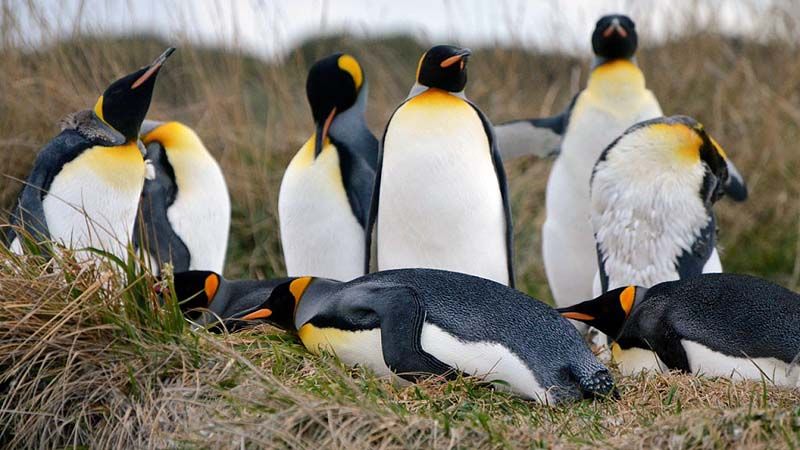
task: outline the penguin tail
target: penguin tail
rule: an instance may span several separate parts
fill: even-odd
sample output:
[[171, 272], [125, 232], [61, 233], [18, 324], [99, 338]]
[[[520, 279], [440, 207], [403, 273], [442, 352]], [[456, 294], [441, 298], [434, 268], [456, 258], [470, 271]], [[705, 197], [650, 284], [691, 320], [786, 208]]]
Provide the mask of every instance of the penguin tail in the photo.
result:
[[619, 393], [617, 389], [613, 378], [607, 368], [603, 367], [588, 374], [581, 374], [581, 376], [576, 375], [583, 398], [610, 398], [619, 399]]

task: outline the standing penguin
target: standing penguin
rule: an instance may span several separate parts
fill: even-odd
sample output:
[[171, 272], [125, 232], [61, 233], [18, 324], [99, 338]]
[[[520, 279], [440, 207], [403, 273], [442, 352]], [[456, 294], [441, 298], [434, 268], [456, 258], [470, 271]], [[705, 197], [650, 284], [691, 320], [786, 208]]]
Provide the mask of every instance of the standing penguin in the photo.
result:
[[724, 185], [739, 182], [727, 172], [731, 164], [722, 148], [706, 132], [702, 125], [690, 117], [674, 116], [645, 121], [630, 128], [604, 151], [596, 164], [591, 182], [591, 221], [596, 241], [596, 252], [599, 268], [595, 282], [593, 297], [616, 287], [632, 284], [649, 287], [662, 282], [697, 276], [703, 273], [721, 272], [722, 268], [716, 245], [716, 222], [712, 206], [725, 192]]
[[[91, 247], [104, 250], [125, 259], [135, 220], [137, 208], [145, 177], [145, 166], [142, 149], [138, 141], [139, 129], [149, 107], [157, 75], [166, 59], [172, 54], [175, 48], [169, 48], [152, 63], [112, 83], [98, 99], [92, 111], [82, 111], [69, 116], [62, 124], [62, 132], [47, 144], [39, 153], [20, 197], [12, 219], [13, 224], [20, 226], [38, 242], [52, 240], [76, 249]], [[21, 252], [21, 242], [18, 236], [12, 244], [12, 250]]]
[[364, 115], [366, 104], [367, 89], [363, 70], [353, 56], [337, 53], [317, 61], [310, 69], [306, 86], [308, 99], [316, 127], [315, 132], [292, 159], [285, 173], [280, 187], [278, 207], [282, 243], [287, 272], [290, 276], [311, 275], [343, 280], [350, 280], [363, 274], [364, 236], [375, 173], [374, 168], [379, 144], [366, 126]]
[[[501, 151], [510, 157], [532, 153], [542, 155], [558, 151], [556, 144], [560, 135], [560, 151], [549, 176], [546, 195], [547, 217], [542, 230], [543, 256], [547, 277], [555, 302], [559, 305], [568, 305], [592, 296], [593, 280], [598, 268], [593, 234], [590, 222], [590, 200], [589, 183], [594, 165], [603, 150], [616, 138], [635, 123], [661, 116], [662, 112], [656, 97], [645, 86], [645, 77], [634, 61], [638, 38], [634, 22], [625, 15], [607, 15], [599, 19], [592, 35], [592, 44], [595, 60], [585, 89], [576, 95], [565, 112], [552, 118], [516, 121], [496, 127]], [[744, 200], [747, 191], [736, 189], [744, 186], [739, 177], [737, 186], [731, 186], [729, 193], [736, 200]]]
[[176, 271], [201, 270], [223, 271], [231, 218], [231, 205], [226, 183], [219, 165], [192, 129], [178, 122], [162, 122], [145, 121], [140, 132], [147, 151], [146, 158], [155, 168], [155, 178], [145, 182], [140, 207], [141, 218], [134, 232], [134, 241], [138, 246], [143, 237], [152, 260], [151, 267], [157, 274], [163, 263], [170, 262]]
[[513, 236], [506, 178], [494, 138], [492, 125], [482, 112], [463, 95], [467, 79], [466, 66], [470, 50], [440, 44], [428, 50], [420, 59], [416, 82], [407, 100], [396, 109], [385, 130], [379, 159], [367, 237], [367, 267], [369, 263], [373, 224], [376, 228], [377, 270], [422, 267], [444, 269], [470, 274], [513, 286], [512, 243]]
[[211, 311], [200, 317], [202, 324], [212, 324], [218, 317], [239, 328], [244, 321], [262, 319], [287, 330], [295, 331], [310, 352], [333, 351], [345, 364], [367, 366], [381, 376], [398, 377], [412, 381], [422, 374], [452, 375], [456, 371], [484, 377], [489, 381], [504, 380], [497, 386], [527, 398], [552, 403], [615, 393], [614, 384], [607, 368], [597, 361], [576, 330], [550, 307], [513, 289], [488, 280], [464, 274], [430, 269], [403, 269], [370, 274], [346, 283], [320, 278], [296, 277], [283, 281], [227, 281], [210, 272], [175, 273], [174, 284], [176, 295], [184, 310], [199, 306]]
[[613, 338], [612, 355], [623, 374], [628, 375], [644, 370], [678, 370], [689, 373], [760, 380], [764, 377], [776, 384], [796, 387], [800, 378], [800, 332], [800, 295], [764, 280], [746, 275], [724, 274], [708, 274], [692, 278], [658, 284], [650, 288], [627, 286], [612, 290], [595, 299], [559, 310], [564, 317], [581, 321], [598, 329]]

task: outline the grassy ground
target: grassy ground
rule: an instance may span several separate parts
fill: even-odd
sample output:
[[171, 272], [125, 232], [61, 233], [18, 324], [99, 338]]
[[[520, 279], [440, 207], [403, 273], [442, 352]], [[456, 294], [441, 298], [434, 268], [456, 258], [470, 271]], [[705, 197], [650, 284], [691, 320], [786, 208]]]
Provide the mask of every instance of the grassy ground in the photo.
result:
[[[360, 370], [342, 367], [333, 358], [308, 356], [295, 338], [267, 328], [225, 338], [187, 331], [174, 308], [154, 309], [149, 276], [130, 270], [126, 278], [104, 269], [78, 267], [65, 258], [56, 271], [35, 257], [19, 260], [0, 249], [0, 296], [0, 442], [12, 447], [109, 446], [310, 447], [372, 448], [531, 447], [726, 447], [767, 448], [800, 446], [800, 393], [759, 383], [735, 383], [668, 374], [644, 378], [619, 378], [623, 400], [591, 402], [556, 408], [535, 405], [482, 387], [476, 380], [432, 381], [406, 388], [394, 387]], [[269, 64], [233, 53], [181, 46], [160, 77], [150, 117], [157, 119], [178, 119], [194, 126], [224, 167], [234, 202], [227, 277], [269, 277], [283, 272], [276, 217], [277, 189], [285, 165], [313, 129], [303, 90], [305, 72], [314, 59], [335, 50], [350, 51], [362, 61], [370, 84], [369, 122], [376, 135], [409, 88], [422, 46], [405, 37], [366, 42], [336, 37], [302, 46], [279, 63]], [[718, 210], [723, 263], [729, 271], [758, 274], [796, 289], [800, 285], [798, 143], [800, 136], [800, 51], [792, 45], [726, 40], [714, 34], [703, 33], [639, 52], [639, 62], [667, 114], [685, 113], [700, 119], [733, 158], [749, 182], [752, 198], [741, 206], [722, 200]], [[79, 38], [35, 52], [22, 52], [3, 41], [0, 72], [0, 207], [8, 209], [21, 186], [13, 179], [25, 176], [38, 148], [57, 131], [55, 124], [66, 113], [91, 106], [108, 81], [153, 59], [167, 44], [147, 39], [110, 41]], [[477, 50], [471, 60], [468, 94], [494, 121], [559, 112], [587, 76], [586, 60], [517, 50]], [[516, 256], [521, 289], [543, 300], [549, 300], [539, 249], [539, 228], [544, 218], [543, 194], [550, 161], [522, 160], [508, 164], [516, 227]]]

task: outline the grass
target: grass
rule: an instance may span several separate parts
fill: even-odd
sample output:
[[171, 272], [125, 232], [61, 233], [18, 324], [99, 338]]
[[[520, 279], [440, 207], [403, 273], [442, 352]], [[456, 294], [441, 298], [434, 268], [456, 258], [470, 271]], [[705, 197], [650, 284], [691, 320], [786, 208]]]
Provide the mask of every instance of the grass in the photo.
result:
[[[67, 254], [50, 263], [37, 256], [15, 257], [0, 247], [0, 447], [116, 447], [431, 448], [580, 447], [651, 448], [795, 448], [800, 446], [800, 393], [756, 382], [739, 383], [669, 374], [630, 378], [618, 376], [622, 398], [553, 408], [530, 403], [486, 388], [477, 379], [431, 380], [409, 387], [393, 386], [362, 370], [343, 367], [334, 358], [309, 356], [295, 338], [268, 327], [226, 337], [189, 332], [173, 305], [161, 309], [149, 288], [153, 278], [132, 267], [81, 267]], [[312, 60], [338, 49], [351, 52], [363, 63], [370, 86], [369, 125], [379, 135], [392, 110], [406, 96], [423, 45], [404, 37], [369, 40], [336, 37], [306, 43], [278, 62], [267, 63], [235, 52], [197, 48], [183, 43], [160, 76], [150, 116], [156, 119], [177, 119], [193, 126], [223, 166], [233, 199], [232, 233], [226, 270], [227, 277], [271, 277], [284, 272], [277, 229], [277, 190], [285, 165], [313, 130], [302, 81]], [[736, 162], [750, 184], [751, 199], [743, 205], [723, 200], [718, 206], [723, 263], [729, 271], [757, 274], [796, 289], [800, 286], [800, 190], [798, 141], [800, 137], [800, 48], [778, 41], [754, 42], [724, 38], [704, 28], [694, 35], [643, 49], [637, 58], [667, 114], [685, 113], [700, 119]], [[57, 132], [56, 123], [64, 114], [91, 106], [108, 81], [151, 60], [168, 44], [154, 39], [103, 39], [81, 36], [28, 52], [10, 44], [15, 21], [3, 23], [0, 76], [0, 208], [9, 209], [39, 147]], [[517, 49], [477, 49], [470, 63], [468, 94], [494, 121], [559, 112], [587, 76], [586, 59]], [[521, 289], [543, 300], [549, 300], [539, 249], [545, 182], [551, 162], [526, 159], [508, 163], [514, 211], [518, 276]]]

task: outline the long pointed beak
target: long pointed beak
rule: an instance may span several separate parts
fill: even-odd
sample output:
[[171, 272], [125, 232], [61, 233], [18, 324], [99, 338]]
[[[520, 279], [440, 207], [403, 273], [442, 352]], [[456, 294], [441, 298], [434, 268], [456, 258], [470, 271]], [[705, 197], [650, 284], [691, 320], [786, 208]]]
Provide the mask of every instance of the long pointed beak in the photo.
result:
[[728, 172], [728, 179], [725, 181], [723, 186], [725, 194], [729, 196], [733, 200], [737, 202], [742, 202], [746, 200], [748, 196], [748, 189], [745, 180], [730, 159], [726, 159], [726, 161]]
[[139, 77], [131, 86], [131, 89], [135, 89], [138, 87], [158, 72], [166, 60], [176, 49], [174, 47], [170, 47], [164, 52], [150, 64], [146, 72]]
[[440, 64], [440, 68], [446, 68], [461, 61], [464, 58], [471, 55], [471, 49], [463, 49], [456, 54], [444, 60]]
[[317, 129], [315, 143], [315, 157], [317, 157], [321, 152], [329, 131], [330, 126], [336, 113], [336, 107], [334, 107], [329, 114], [325, 121], [322, 123], [317, 124]]

